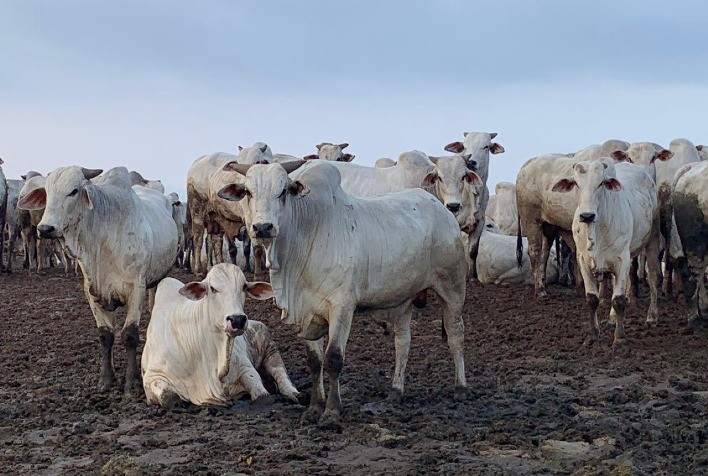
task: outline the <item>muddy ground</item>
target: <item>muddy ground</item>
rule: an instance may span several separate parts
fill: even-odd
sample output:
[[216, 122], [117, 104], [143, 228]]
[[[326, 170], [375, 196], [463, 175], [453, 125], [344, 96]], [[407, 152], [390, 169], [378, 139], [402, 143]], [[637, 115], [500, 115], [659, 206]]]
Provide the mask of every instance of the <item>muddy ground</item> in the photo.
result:
[[[708, 332], [688, 332], [684, 327], [685, 308], [672, 302], [660, 301], [660, 326], [649, 330], [643, 325], [647, 299], [629, 313], [625, 351], [611, 351], [612, 334], [606, 327], [599, 345], [582, 347], [585, 306], [574, 290], [553, 287], [551, 302], [535, 303], [530, 286], [470, 285], [465, 311], [467, 375], [472, 391], [468, 401], [456, 402], [452, 399], [453, 366], [446, 344], [440, 338], [440, 310], [434, 298], [414, 320], [405, 399], [400, 405], [385, 400], [394, 362], [393, 338], [365, 318], [355, 319], [343, 374], [344, 432], [334, 433], [299, 424], [304, 408], [279, 398], [270, 406], [254, 406], [243, 400], [226, 409], [189, 406], [168, 411], [146, 405], [143, 394], [124, 399], [120, 387], [106, 393], [97, 392], [99, 346], [94, 322], [77, 278], [67, 279], [51, 269], [46, 275], [28, 277], [25, 272], [0, 276], [0, 472], [6, 474], [303, 474], [429, 474], [708, 474]], [[249, 301], [246, 312], [270, 326], [295, 385], [307, 395], [311, 389], [305, 363], [304, 347], [280, 321], [273, 304]], [[119, 335], [116, 344], [117, 375], [122, 375], [124, 354]], [[145, 315], [140, 327], [143, 341], [148, 320]]]

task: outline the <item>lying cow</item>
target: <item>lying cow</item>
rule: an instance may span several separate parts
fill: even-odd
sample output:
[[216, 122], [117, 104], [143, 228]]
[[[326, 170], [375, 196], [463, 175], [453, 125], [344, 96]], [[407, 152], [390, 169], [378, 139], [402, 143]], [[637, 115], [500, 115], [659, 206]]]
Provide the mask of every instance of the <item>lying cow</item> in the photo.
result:
[[131, 184], [133, 186], [137, 185], [145, 187], [159, 192], [163, 194], [166, 192], [164, 186], [160, 180], [148, 180], [144, 178], [141, 174], [135, 171], [129, 172], [130, 176]]
[[[276, 304], [282, 311], [282, 319], [296, 327], [298, 335], [308, 344], [308, 366], [312, 376], [313, 392], [304, 421], [318, 421], [325, 427], [338, 427], [342, 408], [339, 385], [353, 314], [362, 310], [386, 309], [391, 318], [395, 334], [396, 362], [393, 380], [394, 395], [402, 395], [410, 342], [410, 322], [414, 298], [422, 291], [432, 288], [440, 298], [443, 309], [443, 319], [455, 365], [456, 394], [464, 394], [467, 386], [464, 369], [464, 325], [461, 313], [465, 297], [467, 268], [464, 248], [456, 220], [437, 199], [419, 188], [370, 199], [357, 199], [342, 191], [340, 173], [334, 165], [324, 161], [306, 169], [295, 182], [287, 174], [302, 164], [234, 165], [231, 169], [245, 176], [245, 181], [226, 186], [219, 194], [223, 199], [244, 201], [245, 220], [252, 239], [264, 244]], [[323, 381], [323, 357], [330, 384], [326, 407]], [[323, 356], [323, 342], [326, 335], [329, 340]]]
[[625, 339], [624, 318], [627, 301], [630, 272], [633, 258], [646, 249], [649, 272], [650, 300], [647, 323], [654, 324], [658, 320], [657, 297], [657, 287], [659, 268], [659, 215], [656, 186], [643, 167], [628, 163], [615, 164], [612, 159], [607, 158], [600, 161], [585, 161], [574, 164], [572, 177], [560, 179], [553, 187], [554, 192], [568, 193], [577, 187], [577, 207], [573, 218], [572, 229], [579, 266], [584, 281], [587, 303], [590, 309], [589, 341], [595, 340], [599, 333], [597, 310], [599, 303], [598, 283], [607, 272], [613, 275], [613, 291], [610, 321], [615, 323], [614, 344], [621, 344]]
[[247, 319], [243, 309], [246, 295], [259, 300], [269, 299], [273, 296], [270, 284], [263, 282], [248, 282], [240, 269], [235, 264], [223, 263], [214, 266], [203, 281], [185, 284], [173, 278], [165, 278], [159, 284], [143, 350], [141, 368], [144, 388], [148, 403], [171, 407], [181, 399], [196, 404], [228, 405], [229, 401], [247, 395], [254, 401], [269, 396], [258, 371], [262, 369], [273, 377], [280, 393], [292, 401], [298, 402], [299, 393], [290, 380], [279, 352], [264, 323]]
[[38, 187], [20, 198], [18, 205], [21, 209], [44, 209], [43, 217], [37, 228], [44, 237], [64, 239], [71, 252], [78, 258], [84, 277], [84, 291], [97, 324], [102, 350], [100, 388], [107, 389], [114, 384], [113, 350], [115, 315], [116, 308], [126, 305], [127, 311], [122, 336], [126, 350], [126, 368], [125, 391], [130, 394], [137, 375], [137, 361], [138, 329], [146, 288], [153, 288], [171, 270], [177, 251], [177, 232], [167, 197], [156, 191], [140, 186], [131, 187], [128, 171], [123, 167], [112, 169], [99, 177], [102, 171], [73, 166], [59, 168], [49, 174], [43, 187]]
[[691, 163], [679, 169], [674, 180], [672, 200], [678, 234], [681, 239], [690, 270], [691, 278], [684, 286], [684, 291], [691, 302], [692, 312], [689, 316], [689, 322], [697, 323], [701, 317], [708, 318], [708, 296], [705, 285], [705, 275], [708, 263], [708, 161], [702, 161], [697, 163]]
[[313, 160], [315, 159], [338, 162], [351, 162], [355, 157], [355, 155], [343, 152], [344, 149], [350, 145], [347, 143], [335, 144], [324, 142], [317, 145], [317, 154], [308, 155], [303, 158], [306, 160]]
[[494, 221], [503, 234], [513, 236], [518, 235], [518, 211], [516, 201], [516, 186], [508, 182], [499, 182], [495, 187], [495, 194], [490, 197], [487, 205], [485, 218], [487, 217]]

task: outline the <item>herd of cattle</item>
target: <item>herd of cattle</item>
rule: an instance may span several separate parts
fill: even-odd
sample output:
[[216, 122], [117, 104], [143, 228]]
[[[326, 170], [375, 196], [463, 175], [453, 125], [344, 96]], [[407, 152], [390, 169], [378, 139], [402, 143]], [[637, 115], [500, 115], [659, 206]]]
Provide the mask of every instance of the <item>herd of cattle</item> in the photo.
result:
[[[708, 241], [708, 148], [675, 138], [666, 149], [649, 141], [631, 144], [614, 139], [573, 153], [540, 155], [525, 162], [515, 183], [498, 183], [491, 198], [487, 186], [491, 154], [505, 152], [492, 133], [471, 132], [443, 148], [452, 154], [434, 157], [418, 151], [403, 152], [396, 160], [378, 159], [375, 168], [351, 163], [355, 156], [344, 152], [348, 144], [319, 143], [317, 153], [303, 158], [274, 153], [264, 142], [240, 149], [238, 154], [218, 153], [199, 157], [188, 170], [186, 203], [174, 193], [166, 195], [162, 184], [120, 167], [106, 171], [72, 166], [58, 168], [45, 176], [33, 171], [17, 180], [6, 180], [0, 169], [0, 237], [0, 266], [11, 272], [17, 239], [22, 238], [25, 266], [33, 273], [58, 260], [68, 274], [81, 268], [85, 294], [97, 324], [102, 356], [99, 386], [108, 390], [115, 381], [112, 353], [116, 310], [125, 305], [127, 312], [121, 338], [126, 349], [125, 391], [129, 392], [138, 383], [138, 326], [147, 293], [151, 316], [141, 362], [142, 385], [149, 403], [171, 406], [182, 400], [198, 404], [223, 404], [245, 394], [255, 400], [268, 395], [257, 370], [268, 371], [281, 394], [294, 401], [301, 399], [264, 324], [248, 319], [243, 308], [245, 298], [274, 299], [283, 319], [305, 340], [313, 390], [304, 421], [337, 426], [342, 408], [339, 385], [353, 314], [367, 313], [392, 327], [395, 337], [395, 366], [391, 395], [399, 399], [403, 393], [413, 308], [426, 306], [427, 291], [434, 290], [442, 306], [444, 329], [454, 363], [455, 396], [465, 395], [463, 305], [468, 281], [534, 284], [538, 299], [547, 299], [546, 283], [562, 281], [584, 286], [589, 313], [587, 340], [598, 339], [597, 308], [605, 290], [611, 290], [610, 322], [615, 323], [614, 346], [623, 343], [625, 309], [636, 298], [640, 281], [646, 280], [651, 292], [647, 323], [657, 323], [660, 281], [671, 297], [675, 281], [688, 299], [691, 323], [707, 314], [706, 280]], [[199, 280], [185, 284], [166, 276], [174, 266], [190, 269]], [[236, 260], [243, 262], [246, 273], [254, 272], [254, 281], [247, 281]], [[325, 393], [323, 371], [329, 374], [329, 391]], [[267, 269], [270, 282], [261, 280]]]

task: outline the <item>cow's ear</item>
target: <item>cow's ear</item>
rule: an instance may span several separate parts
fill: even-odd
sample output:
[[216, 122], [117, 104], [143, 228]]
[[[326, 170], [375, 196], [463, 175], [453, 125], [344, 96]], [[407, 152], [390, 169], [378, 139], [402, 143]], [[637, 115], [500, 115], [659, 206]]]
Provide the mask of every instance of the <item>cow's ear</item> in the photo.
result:
[[243, 147], [239, 145], [238, 148], [239, 152], [243, 150]]
[[40, 210], [45, 208], [46, 204], [46, 189], [43, 187], [38, 187], [33, 190], [20, 198], [17, 205], [19, 209], [26, 210]]
[[[704, 146], [702, 145], [696, 145], [696, 148], [699, 152], [703, 150]], [[3, 159], [0, 159], [0, 164], [2, 163], [1, 160]]]
[[96, 177], [102, 173], [104, 171], [101, 169], [91, 169], [83, 168], [82, 166], [82, 172], [86, 180], [90, 180]]
[[562, 179], [554, 185], [551, 191], [564, 193], [569, 192], [578, 184], [572, 179]]
[[349, 146], [349, 144], [347, 143], [341, 143], [343, 144], [339, 144], [339, 148], [342, 150]]
[[461, 142], [457, 141], [449, 144], [445, 146], [444, 150], [449, 152], [456, 153], [460, 153], [464, 151], [464, 144]]
[[497, 154], [505, 152], [505, 149], [500, 144], [496, 143], [492, 143], [490, 146], [490, 152], [493, 154]]
[[344, 162], [352, 162], [355, 157], [355, 155], [354, 154], [346, 153], [343, 155]]
[[316, 154], [309, 154], [311, 155], [304, 156], [303, 159], [306, 160], [314, 160], [319, 159], [319, 156]]
[[260, 151], [263, 153], [267, 152], [268, 146], [264, 144], [264, 145], [260, 147]]
[[302, 182], [298, 181], [293, 181], [288, 187], [291, 195], [296, 195], [300, 197], [303, 197], [310, 193], [310, 189], [305, 186]]
[[613, 159], [617, 162], [625, 162], [633, 163], [631, 159], [625, 151], [618, 150], [611, 152], [610, 157]]
[[[3, 165], [4, 164], [4, 160], [0, 157], [0, 165]], [[699, 148], [698, 150], [700, 150]]]
[[668, 160], [673, 157], [674, 153], [669, 150], [664, 149], [655, 156], [655, 160], [665, 161]]
[[423, 179], [421, 185], [421, 187], [425, 188], [433, 186], [439, 179], [439, 177], [438, 173], [433, 171], [433, 172], [428, 173]]
[[222, 188], [218, 193], [218, 197], [230, 201], [239, 201], [247, 195], [248, 191], [244, 184], [238, 183], [233, 183], [235, 184], [230, 184]]
[[468, 171], [463, 177], [464, 180], [469, 184], [477, 186], [482, 185], [482, 181], [478, 174], [472, 171]]
[[603, 181], [603, 184], [607, 190], [618, 191], [623, 189], [621, 188], [623, 188], [621, 184], [617, 179], [613, 178], [608, 178]]
[[207, 293], [207, 289], [206, 285], [201, 282], [195, 282], [186, 283], [179, 291], [179, 294], [193, 301], [198, 301], [205, 297]]
[[497, 132], [493, 132], [489, 133], [490, 135], [490, 139], [494, 139], [498, 134]]
[[178, 200], [173, 203], [172, 204], [173, 207], [178, 207], [182, 205], [181, 201]]
[[244, 286], [244, 291], [251, 297], [258, 300], [265, 300], [273, 298], [273, 292], [271, 284], [265, 282], [261, 282], [246, 282]]

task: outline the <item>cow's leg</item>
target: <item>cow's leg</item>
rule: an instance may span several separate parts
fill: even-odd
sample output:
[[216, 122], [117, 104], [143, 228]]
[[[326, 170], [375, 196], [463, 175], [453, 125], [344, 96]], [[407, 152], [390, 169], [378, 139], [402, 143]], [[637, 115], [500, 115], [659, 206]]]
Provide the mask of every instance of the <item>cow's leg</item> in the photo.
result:
[[245, 262], [244, 272], [249, 273], [253, 273], [253, 269], [251, 265], [251, 252], [252, 246], [250, 238], [246, 235], [243, 241], [243, 251]]
[[328, 343], [324, 360], [324, 368], [327, 372], [330, 384], [325, 411], [319, 421], [318, 426], [329, 429], [339, 429], [339, 423], [343, 407], [341, 402], [339, 381], [344, 364], [346, 347], [350, 331], [353, 314], [353, 309], [339, 308], [330, 310]]
[[647, 316], [646, 323], [650, 325], [656, 325], [658, 322], [658, 309], [657, 302], [659, 290], [659, 278], [661, 269], [661, 265], [659, 257], [659, 237], [657, 236], [650, 240], [646, 248], [647, 271], [646, 275], [650, 290], [650, 301]]
[[36, 234], [36, 228], [32, 227], [32, 231], [29, 235], [28, 239], [29, 251], [29, 264], [28, 268], [30, 276], [37, 268], [38, 256], [38, 252], [37, 248], [38, 246]]
[[401, 308], [391, 312], [390, 314], [393, 319], [393, 328], [395, 336], [394, 340], [395, 344], [395, 368], [392, 383], [392, 388], [391, 397], [398, 402], [402, 399], [404, 390], [405, 372], [410, 349], [411, 334], [410, 331], [410, 325], [412, 314], [412, 302], [409, 302]]
[[99, 380], [99, 391], [105, 391], [111, 388], [115, 381], [115, 377], [113, 361], [114, 327], [115, 319], [113, 314], [105, 311], [97, 304], [94, 298], [89, 292], [90, 286], [89, 280], [85, 276], [84, 281], [84, 292], [96, 322], [101, 348], [101, 368]]
[[312, 383], [312, 392], [308, 409], [304, 413], [302, 419], [303, 423], [316, 423], [324, 412], [325, 406], [325, 394], [323, 380], [323, 349], [324, 337], [314, 341], [306, 340], [307, 352], [307, 365], [310, 372]]
[[30, 269], [30, 236], [28, 232], [24, 231], [22, 233], [23, 252], [24, 250], [23, 263], [23, 269]]
[[137, 360], [137, 348], [139, 341], [139, 325], [142, 308], [144, 300], [145, 288], [144, 279], [138, 279], [138, 284], [134, 284], [129, 296], [126, 306], [127, 310], [125, 323], [122, 330], [122, 339], [126, 352], [125, 394], [130, 395], [136, 384], [136, 379], [139, 375]]
[[192, 251], [193, 255], [191, 260], [192, 272], [196, 277], [200, 277], [204, 275], [204, 271], [202, 259], [202, 249], [204, 241], [204, 232], [205, 230], [203, 224], [193, 221], [192, 230], [192, 234], [193, 238], [192, 243]]
[[629, 274], [631, 266], [631, 259], [628, 252], [620, 258], [619, 262], [614, 270], [613, 277], [613, 293], [611, 314], [614, 314], [616, 324], [615, 327], [613, 346], [622, 345], [625, 341], [624, 318], [627, 305], [626, 291], [629, 279]]
[[229, 256], [229, 262], [233, 264], [237, 264], [237, 257], [238, 251], [233, 238], [225, 234], [224, 236], [227, 243], [227, 247]]
[[266, 336], [264, 336], [265, 344], [265, 348], [263, 366], [268, 374], [273, 378], [277, 386], [279, 393], [294, 402], [299, 403], [300, 393], [292, 383], [289, 377], [280, 353], [272, 339], [267, 329], [265, 329]]
[[156, 294], [156, 287], [153, 287], [147, 290], [148, 298], [148, 311], [151, 315], [154, 307], [155, 298]]
[[242, 384], [253, 402], [254, 401], [261, 399], [270, 395], [265, 387], [259, 374], [248, 358], [239, 359], [237, 365], [236, 372], [238, 376], [238, 382]]
[[464, 354], [464, 323], [462, 315], [462, 306], [463, 302], [444, 292], [441, 292], [435, 289], [443, 303], [443, 322], [447, 336], [448, 346], [452, 355], [455, 368], [455, 398], [464, 398], [467, 393], [467, 385], [465, 373]]
[[214, 250], [214, 255], [215, 259], [213, 264], [224, 263], [223, 251], [223, 247], [224, 237], [223, 233], [212, 235], [212, 243]]
[[264, 269], [263, 265], [264, 257], [264, 247], [258, 245], [253, 246], [254, 266], [254, 279], [264, 279]]
[[598, 286], [593, 274], [588, 265], [582, 257], [579, 257], [578, 264], [582, 277], [586, 296], [586, 300], [589, 310], [589, 325], [586, 331], [586, 337], [583, 344], [587, 345], [592, 343], [599, 338], [599, 325], [597, 315], [597, 309], [600, 304]]
[[9, 237], [8, 246], [8, 255], [6, 271], [11, 274], [13, 264], [14, 252], [18, 236], [13, 230]]
[[[481, 236], [481, 232], [484, 228], [483, 223], [478, 227], [473, 234], [469, 236], [469, 246], [470, 268], [470, 281], [478, 281], [478, 277], [477, 270], [476, 266], [479, 249], [479, 243]], [[477, 230], [480, 230], [480, 233], [477, 233]]]

